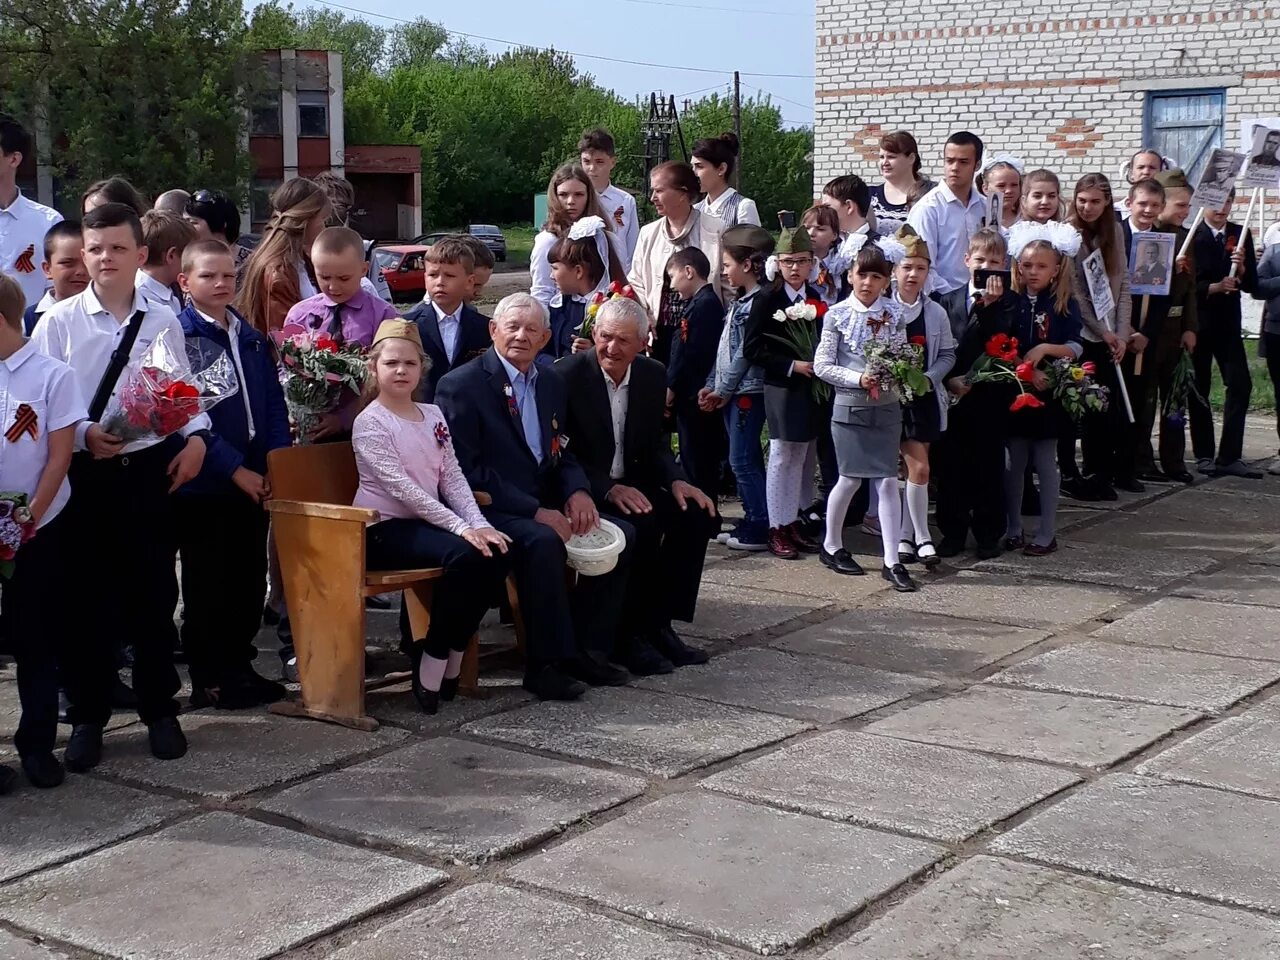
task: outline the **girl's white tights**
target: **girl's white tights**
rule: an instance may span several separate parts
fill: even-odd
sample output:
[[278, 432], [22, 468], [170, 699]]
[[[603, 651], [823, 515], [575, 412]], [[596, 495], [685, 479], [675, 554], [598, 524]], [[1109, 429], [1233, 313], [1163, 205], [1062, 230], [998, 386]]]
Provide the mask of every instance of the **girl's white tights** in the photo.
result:
[[903, 513], [900, 534], [900, 540], [917, 545], [933, 539], [928, 524], [928, 486], [907, 481], [904, 496], [906, 509]]
[[[771, 439], [766, 475], [766, 497], [770, 528], [785, 527], [797, 520], [804, 478], [803, 474], [807, 450], [811, 444]], [[812, 477], [808, 485], [812, 489]]]
[[[897, 477], [873, 479], [871, 490], [878, 494], [878, 514], [881, 524], [881, 533], [884, 565], [891, 567], [899, 562], [897, 554], [897, 536], [902, 523], [902, 509], [897, 489]], [[859, 478], [841, 476], [828, 498], [824, 547], [829, 554], [843, 548], [843, 530], [848, 509], [856, 492], [864, 481]]]

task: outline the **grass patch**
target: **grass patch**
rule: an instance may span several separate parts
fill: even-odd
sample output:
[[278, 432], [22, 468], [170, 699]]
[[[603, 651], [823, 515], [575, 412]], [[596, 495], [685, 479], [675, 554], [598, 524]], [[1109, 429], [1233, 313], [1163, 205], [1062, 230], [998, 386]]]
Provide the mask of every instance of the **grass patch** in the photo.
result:
[[[1250, 412], [1270, 413], [1275, 411], [1275, 397], [1265, 359], [1258, 357], [1259, 339], [1245, 339], [1244, 345], [1253, 387], [1250, 400]], [[1213, 380], [1209, 398], [1212, 409], [1216, 412], [1222, 411], [1225, 395], [1225, 388], [1216, 363], [1213, 367]]]
[[508, 268], [528, 268], [530, 262], [532, 246], [537, 231], [531, 224], [503, 224], [501, 228], [506, 239]]

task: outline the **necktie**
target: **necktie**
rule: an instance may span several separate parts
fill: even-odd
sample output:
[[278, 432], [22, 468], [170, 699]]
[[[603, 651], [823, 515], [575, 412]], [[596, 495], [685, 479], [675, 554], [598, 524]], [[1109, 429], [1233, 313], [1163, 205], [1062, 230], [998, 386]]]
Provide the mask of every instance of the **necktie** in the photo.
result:
[[333, 305], [331, 317], [327, 328], [327, 332], [337, 343], [342, 343], [344, 339], [342, 331], [342, 312], [343, 304], [338, 303]]

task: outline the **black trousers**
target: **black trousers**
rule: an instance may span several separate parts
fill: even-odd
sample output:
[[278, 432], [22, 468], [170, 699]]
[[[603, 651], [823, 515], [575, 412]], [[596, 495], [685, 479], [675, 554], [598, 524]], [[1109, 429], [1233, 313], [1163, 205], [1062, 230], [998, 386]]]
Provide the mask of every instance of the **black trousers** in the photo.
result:
[[719, 411], [705, 412], [698, 408], [696, 399], [678, 399], [674, 406], [675, 421], [679, 440], [680, 462], [691, 483], [714, 501], [719, 501], [721, 465], [727, 454], [727, 441], [723, 416]]
[[[1210, 316], [1202, 318], [1196, 347], [1192, 355], [1197, 390], [1207, 401], [1212, 387], [1213, 363], [1217, 363], [1225, 388], [1221, 438], [1216, 447], [1216, 463], [1222, 465], [1241, 460], [1244, 430], [1252, 388], [1252, 383], [1239, 320], [1233, 319], [1226, 322]], [[1193, 400], [1188, 407], [1193, 453], [1198, 460], [1215, 460], [1215, 442], [1212, 409]]]
[[496, 552], [488, 559], [461, 537], [419, 519], [393, 518], [371, 525], [366, 532], [366, 564], [369, 570], [441, 567], [446, 571], [433, 585], [430, 628], [425, 638], [415, 638], [427, 655], [443, 660], [452, 651], [465, 650], [504, 579], [509, 566], [509, 556]]
[[[1137, 473], [1149, 472], [1155, 468], [1156, 456], [1151, 439], [1153, 428], [1159, 423], [1158, 455], [1160, 467], [1167, 475], [1185, 472], [1186, 431], [1184, 424], [1172, 424], [1164, 414], [1164, 406], [1171, 393], [1173, 373], [1179, 355], [1175, 349], [1169, 356], [1161, 357], [1149, 350], [1144, 361], [1143, 376], [1135, 378], [1137, 389], [1131, 393], [1139, 423], [1135, 445], [1135, 464]], [[1189, 402], [1189, 407], [1196, 403], [1193, 397]]]
[[1263, 332], [1262, 337], [1262, 351], [1265, 355], [1265, 359], [1275, 398], [1277, 433], [1280, 437], [1280, 334], [1268, 333]]
[[73, 635], [71, 608], [65, 591], [69, 525], [65, 508], [60, 514], [40, 528], [36, 536], [21, 547], [16, 555], [13, 577], [3, 583], [3, 603], [6, 623], [17, 665], [17, 685], [22, 714], [14, 738], [15, 747], [21, 756], [52, 752], [55, 743], [59, 708], [59, 664], [66, 660]]
[[543, 665], [574, 660], [584, 649], [608, 658], [614, 654], [635, 540], [635, 530], [628, 521], [613, 520], [625, 535], [627, 545], [613, 570], [604, 576], [580, 577], [571, 591], [567, 581], [565, 544], [552, 528], [529, 518], [486, 510], [486, 515], [495, 528], [513, 539], [509, 549], [526, 633], [526, 670], [531, 674]]
[[183, 624], [181, 630], [182, 647], [189, 663], [193, 689], [216, 687], [230, 682], [248, 671], [256, 657], [255, 638], [260, 628], [266, 592], [268, 513], [239, 491], [207, 494], [180, 494], [174, 497], [177, 535], [182, 564]]
[[[831, 427], [833, 400], [822, 405], [817, 440], [817, 455], [820, 474], [819, 494], [824, 504], [839, 479], [839, 471]], [[869, 485], [863, 483], [858, 493], [864, 493], [869, 499]], [[853, 517], [863, 516], [866, 512], [865, 504], [861, 513], [851, 513]], [[807, 505], [801, 504], [802, 509]]]
[[667, 626], [674, 620], [689, 622], [694, 618], [708, 543], [720, 528], [720, 515], [711, 516], [692, 503], [682, 511], [670, 493], [662, 490], [644, 489], [643, 493], [655, 507], [652, 513], [623, 515], [611, 504], [601, 505], [601, 512], [614, 522], [629, 524], [634, 530], [633, 554], [622, 619], [624, 633], [645, 635]]
[[[1132, 439], [1135, 427], [1129, 422], [1120, 388], [1116, 368], [1105, 343], [1085, 341], [1082, 361], [1092, 361], [1097, 369], [1095, 379], [1110, 391], [1108, 410], [1096, 413], [1086, 413], [1079, 422], [1081, 454], [1084, 475], [1109, 483], [1115, 479], [1126, 480], [1133, 478]], [[1060, 468], [1062, 449], [1060, 440]]]
[[936, 484], [936, 519], [942, 538], [964, 542], [971, 528], [978, 544], [995, 545], [1004, 533], [1006, 526], [1004, 489], [1006, 408], [1002, 396], [971, 395], [950, 408], [947, 428], [937, 442], [931, 445], [931, 472]]
[[[74, 455], [70, 471], [72, 494], [68, 508], [69, 544], [64, 568], [75, 569], [78, 594], [72, 610], [73, 636], [62, 675], [72, 724], [104, 725], [111, 716], [110, 692], [116, 673], [115, 648], [122, 641], [133, 644], [133, 684], [140, 718], [147, 723], [178, 714], [178, 705], [174, 698], [181, 685], [171, 657], [179, 639], [173, 619], [179, 593], [175, 568], [177, 545], [167, 466], [182, 449], [186, 439], [175, 435], [145, 450], [96, 461], [86, 451]], [[219, 531], [210, 527], [208, 536], [217, 536]]]

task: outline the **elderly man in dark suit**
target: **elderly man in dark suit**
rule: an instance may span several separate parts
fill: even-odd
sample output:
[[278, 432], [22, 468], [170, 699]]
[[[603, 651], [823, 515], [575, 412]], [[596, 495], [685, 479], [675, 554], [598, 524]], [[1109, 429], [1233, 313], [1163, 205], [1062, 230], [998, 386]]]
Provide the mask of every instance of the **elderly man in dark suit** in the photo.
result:
[[[442, 377], [435, 397], [448, 421], [459, 462], [472, 488], [489, 494], [493, 502], [483, 510], [495, 527], [512, 538], [513, 564], [527, 636], [525, 688], [543, 699], [576, 699], [588, 685], [619, 685], [628, 681], [628, 673], [608, 661], [614, 650], [631, 557], [630, 546], [620, 557], [614, 570], [602, 576], [581, 577], [572, 592], [565, 583], [566, 541], [597, 526], [599, 517], [586, 474], [569, 448], [566, 387], [556, 370], [534, 363], [550, 332], [546, 307], [527, 294], [518, 293], [501, 300], [489, 325], [494, 347], [477, 359]], [[629, 543], [635, 536], [630, 524], [619, 523]]]
[[671, 628], [672, 619], [690, 621], [694, 615], [708, 542], [720, 527], [715, 505], [703, 492], [689, 483], [673, 456], [663, 422], [667, 379], [663, 364], [639, 355], [648, 339], [648, 316], [638, 302], [616, 297], [601, 307], [593, 327], [594, 349], [559, 360], [552, 369], [561, 374], [569, 391], [569, 431], [577, 459], [589, 478], [591, 493], [603, 513], [635, 527], [634, 555], [623, 614], [624, 633], [623, 662], [637, 676], [670, 672], [673, 667], [706, 662], [706, 652], [687, 646]]

